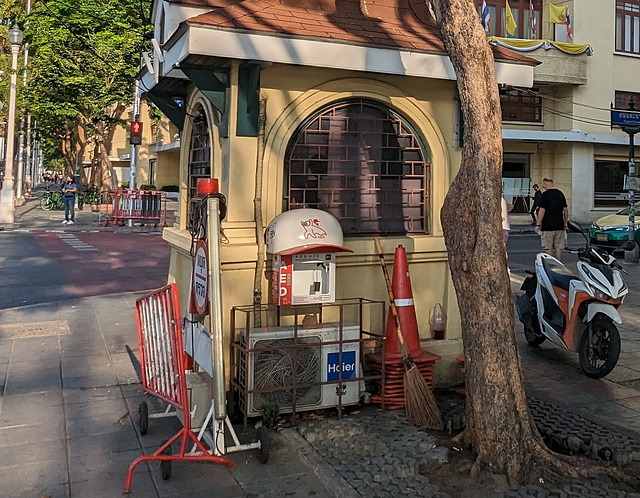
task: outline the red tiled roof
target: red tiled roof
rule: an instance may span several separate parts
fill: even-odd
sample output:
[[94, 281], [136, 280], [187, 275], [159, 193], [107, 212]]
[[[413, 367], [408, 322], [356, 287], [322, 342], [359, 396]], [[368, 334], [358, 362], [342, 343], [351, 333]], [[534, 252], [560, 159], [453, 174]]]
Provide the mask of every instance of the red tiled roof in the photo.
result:
[[[370, 46], [389, 47], [414, 51], [445, 54], [445, 50], [436, 24], [428, 10], [425, 0], [166, 0], [172, 3], [178, 3], [211, 7], [211, 11], [188, 19], [186, 23], [190, 25], [205, 25], [228, 29], [279, 34], [297, 37], [309, 37], [362, 44]], [[537, 61], [501, 47], [493, 47], [494, 56], [498, 59], [532, 63]]]

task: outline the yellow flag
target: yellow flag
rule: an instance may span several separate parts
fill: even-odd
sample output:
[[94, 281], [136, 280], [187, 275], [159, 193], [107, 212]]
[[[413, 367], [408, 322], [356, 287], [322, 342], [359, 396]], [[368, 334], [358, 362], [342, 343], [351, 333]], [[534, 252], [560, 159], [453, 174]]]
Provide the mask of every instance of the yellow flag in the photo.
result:
[[506, 4], [506, 21], [505, 25], [507, 33], [514, 37], [517, 25], [509, 5], [508, 0], [505, 0]]
[[550, 10], [550, 22], [557, 24], [566, 24], [566, 18], [568, 10], [568, 6], [560, 7], [553, 4], [549, 4]]

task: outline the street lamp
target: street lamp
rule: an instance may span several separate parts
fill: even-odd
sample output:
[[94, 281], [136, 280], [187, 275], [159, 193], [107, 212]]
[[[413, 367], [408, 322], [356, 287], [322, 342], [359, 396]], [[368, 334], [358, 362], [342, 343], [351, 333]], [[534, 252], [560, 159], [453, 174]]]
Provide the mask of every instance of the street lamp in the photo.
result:
[[0, 193], [0, 223], [14, 224], [14, 179], [13, 175], [15, 128], [16, 96], [17, 77], [18, 55], [23, 39], [23, 32], [15, 25], [8, 31], [8, 36], [11, 47], [11, 72], [7, 122], [7, 142], [5, 160], [5, 175]]

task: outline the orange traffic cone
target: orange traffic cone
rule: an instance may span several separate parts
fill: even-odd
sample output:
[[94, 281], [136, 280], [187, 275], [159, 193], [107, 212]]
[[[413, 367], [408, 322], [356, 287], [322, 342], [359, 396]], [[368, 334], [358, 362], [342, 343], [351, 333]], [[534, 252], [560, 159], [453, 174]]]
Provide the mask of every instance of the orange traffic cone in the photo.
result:
[[[425, 354], [421, 349], [416, 315], [405, 248], [401, 244], [395, 250], [392, 284], [393, 294], [401, 329], [411, 357], [415, 359]], [[391, 360], [402, 357], [399, 343], [391, 311], [390, 310], [387, 326], [385, 344], [385, 358]]]

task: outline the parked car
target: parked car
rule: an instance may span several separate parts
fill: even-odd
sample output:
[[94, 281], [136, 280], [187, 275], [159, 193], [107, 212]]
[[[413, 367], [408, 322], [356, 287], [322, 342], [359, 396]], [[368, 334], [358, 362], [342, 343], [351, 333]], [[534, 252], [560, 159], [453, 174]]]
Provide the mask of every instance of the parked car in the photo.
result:
[[[628, 207], [619, 211], [614, 214], [605, 216], [597, 220], [590, 226], [589, 231], [591, 244], [609, 250], [619, 250], [625, 242], [629, 240], [629, 209]], [[635, 203], [635, 231], [634, 236], [637, 243], [640, 244], [640, 201]]]

